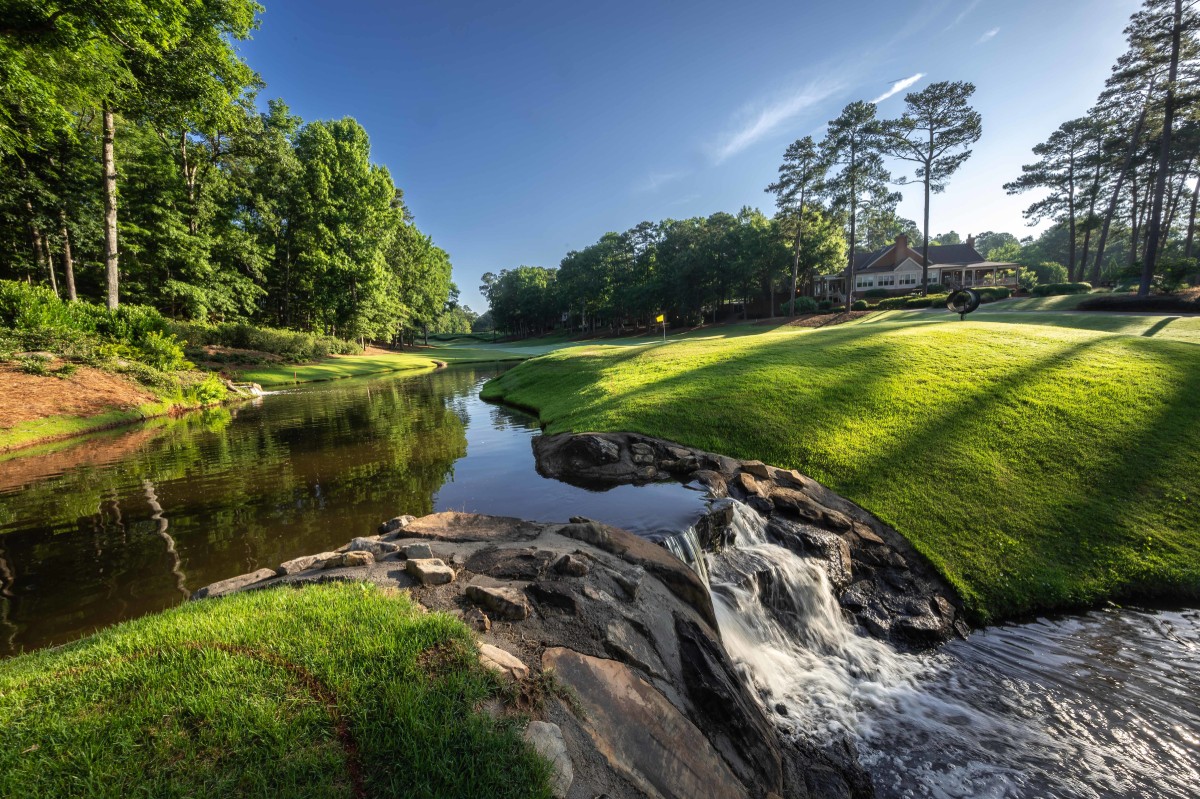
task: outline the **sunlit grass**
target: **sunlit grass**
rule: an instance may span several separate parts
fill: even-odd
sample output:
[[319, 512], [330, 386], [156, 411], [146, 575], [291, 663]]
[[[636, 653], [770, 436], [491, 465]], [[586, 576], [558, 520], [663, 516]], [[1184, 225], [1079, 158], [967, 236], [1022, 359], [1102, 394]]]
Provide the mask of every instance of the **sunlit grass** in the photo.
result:
[[761, 335], [687, 341], [636, 349], [596, 346], [568, 349], [524, 363], [486, 386], [484, 395], [538, 410], [548, 431], [625, 430], [660, 436], [702, 448], [802, 470], [876, 513], [906, 535], [953, 582], [979, 620], [1137, 595], [1200, 597], [1200, 466], [1200, 347], [1178, 341], [1004, 320], [929, 322], [928, 315], [895, 313], [816, 332], [782, 328]]
[[9, 797], [343, 797], [504, 797], [548, 796], [545, 765], [522, 744], [514, 724], [477, 712], [477, 705], [500, 691], [495, 679], [474, 660], [472, 636], [462, 623], [447, 616], [420, 612], [407, 598], [368, 585], [337, 583], [300, 589], [282, 588], [193, 603], [118, 626], [75, 644], [0, 662], [0, 796]]

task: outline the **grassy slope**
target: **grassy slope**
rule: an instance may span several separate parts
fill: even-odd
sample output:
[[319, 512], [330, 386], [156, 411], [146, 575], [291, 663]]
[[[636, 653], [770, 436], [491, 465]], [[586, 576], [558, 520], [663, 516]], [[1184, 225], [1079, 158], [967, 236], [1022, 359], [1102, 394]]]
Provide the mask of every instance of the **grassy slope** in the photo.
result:
[[1200, 347], [1180, 342], [1050, 326], [976, 321], [948, 324], [868, 321], [814, 331], [779, 330], [755, 336], [701, 339], [648, 348], [585, 347], [554, 353], [519, 366], [487, 386], [483, 395], [537, 409], [549, 431], [626, 430], [642, 432], [745, 458], [799, 468], [875, 512], [910, 538], [951, 580], [980, 620], [1137, 594], [1200, 597], [1200, 488], [1195, 457], [1200, 440]]
[[[1121, 313], [1086, 312], [1042, 310], [1010, 310], [1007, 302], [983, 306], [968, 318], [974, 321], [1007, 324], [1052, 326], [1187, 342], [1200, 344], [1200, 317]], [[904, 321], [943, 324], [957, 324], [957, 317], [941, 311], [890, 311], [862, 319], [861, 324]]]
[[[473, 638], [464, 625], [444, 615], [422, 613], [405, 596], [358, 584], [336, 583], [299, 589], [277, 589], [194, 603], [115, 627], [77, 643], [0, 662], [0, 728], [5, 732], [0, 754], [0, 795], [7, 797], [118, 797], [147, 796], [350, 797], [355, 794], [352, 770], [358, 765], [366, 796], [490, 797], [547, 796], [547, 766], [524, 747], [514, 726], [475, 711], [477, 705], [502, 689], [473, 658]], [[338, 735], [335, 717], [344, 720], [350, 737]]]
[[238, 381], [256, 382], [263, 386], [275, 386], [303, 382], [310, 382], [413, 369], [433, 368], [438, 362], [459, 363], [504, 360], [518, 360], [528, 356], [496, 350], [451, 346], [427, 348], [415, 353], [390, 353], [379, 355], [334, 356], [316, 363], [296, 365], [287, 364], [251, 367], [237, 372]]
[[161, 403], [147, 403], [135, 409], [115, 409], [98, 415], [86, 416], [56, 415], [17, 423], [11, 427], [0, 429], [0, 452], [29, 446], [33, 444], [82, 434], [127, 424], [170, 413], [176, 406], [172, 402], [165, 401]]

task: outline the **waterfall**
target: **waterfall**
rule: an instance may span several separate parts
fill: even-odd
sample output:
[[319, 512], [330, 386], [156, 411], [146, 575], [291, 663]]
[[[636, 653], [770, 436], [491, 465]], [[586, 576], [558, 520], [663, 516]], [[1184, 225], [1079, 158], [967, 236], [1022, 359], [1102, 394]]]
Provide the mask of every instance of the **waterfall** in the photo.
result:
[[859, 635], [843, 614], [822, 566], [768, 540], [763, 518], [742, 503], [734, 503], [731, 527], [735, 535], [733, 545], [708, 556], [708, 580], [724, 645], [777, 723], [786, 730], [822, 738], [855, 736], [865, 725], [864, 710], [898, 692], [913, 689], [922, 667], [921, 659], [900, 653], [884, 642]]
[[[1194, 651], [1200, 651], [1200, 613], [1175, 614], [1163, 635], [1143, 622], [1127, 624], [1112, 637], [1105, 631], [1123, 617], [1094, 613], [1087, 621], [1039, 622], [984, 631], [933, 654], [910, 655], [860, 633], [843, 612], [822, 566], [770, 541], [762, 516], [734, 501], [728, 529], [734, 540], [716, 552], [705, 552], [695, 528], [662, 542], [708, 582], [725, 648], [779, 730], [818, 745], [851, 744], [871, 774], [879, 797], [973, 798], [1074, 797], [1101, 799], [1150, 794], [1172, 797], [1194, 797], [1200, 773], [1189, 751], [1200, 724], [1200, 712], [1183, 685], [1200, 685], [1194, 674]], [[1094, 684], [1086, 676], [1096, 671], [1110, 676]]]

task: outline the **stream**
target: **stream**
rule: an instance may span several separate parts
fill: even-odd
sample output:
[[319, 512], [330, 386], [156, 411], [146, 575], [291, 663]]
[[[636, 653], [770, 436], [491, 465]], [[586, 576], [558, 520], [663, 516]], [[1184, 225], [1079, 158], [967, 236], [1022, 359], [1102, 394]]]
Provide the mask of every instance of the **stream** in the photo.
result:
[[0, 461], [0, 657], [71, 641], [105, 626], [179, 604], [196, 588], [227, 577], [341, 545], [395, 515], [459, 510], [551, 521], [584, 515], [659, 540], [697, 566], [710, 584], [726, 647], [784, 734], [851, 742], [884, 797], [1195, 797], [1200, 789], [1200, 611], [1109, 610], [989, 628], [928, 655], [907, 655], [857, 633], [845, 621], [821, 568], [770, 542], [757, 516], [740, 505], [735, 516], [738, 544], [718, 554], [696, 553], [682, 535], [706, 508], [703, 494], [675, 483], [591, 491], [538, 476], [529, 442], [539, 432], [534, 418], [478, 399], [481, 384], [508, 367], [489, 365], [302, 385], [238, 406], [150, 422], [48, 446], [20, 458]]

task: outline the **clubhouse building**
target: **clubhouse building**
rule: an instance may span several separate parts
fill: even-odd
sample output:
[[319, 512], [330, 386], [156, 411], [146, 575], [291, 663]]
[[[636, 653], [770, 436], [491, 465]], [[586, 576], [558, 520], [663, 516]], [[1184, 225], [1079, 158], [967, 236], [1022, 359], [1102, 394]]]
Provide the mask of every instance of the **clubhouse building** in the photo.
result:
[[[966, 243], [953, 245], [930, 245], [929, 251], [928, 283], [967, 287], [997, 285], [1016, 289], [1021, 268], [1019, 264], [988, 261], [974, 249], [974, 236], [968, 236]], [[856, 296], [873, 289], [884, 289], [895, 295], [910, 294], [919, 287], [922, 276], [922, 254], [912, 248], [906, 235], [900, 234], [894, 244], [872, 252], [857, 254], [851, 278], [854, 282], [854, 292]], [[815, 297], [841, 301], [846, 295], [847, 269], [837, 274], [816, 277]]]

